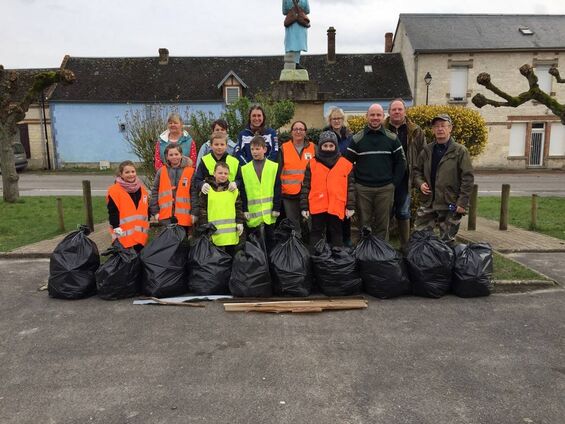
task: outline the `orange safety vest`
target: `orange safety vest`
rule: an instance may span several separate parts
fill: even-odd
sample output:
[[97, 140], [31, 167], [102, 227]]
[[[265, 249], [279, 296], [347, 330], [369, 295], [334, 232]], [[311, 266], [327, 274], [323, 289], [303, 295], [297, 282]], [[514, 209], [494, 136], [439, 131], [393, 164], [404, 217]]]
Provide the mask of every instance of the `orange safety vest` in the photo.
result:
[[[119, 214], [119, 226], [124, 232], [124, 236], [118, 236], [120, 243], [126, 248], [130, 248], [137, 244], [145, 245], [147, 241], [149, 228], [148, 213], [148, 194], [144, 186], [141, 187], [141, 197], [136, 209], [136, 207], [131, 197], [120, 185], [116, 183], [109, 188], [106, 198], [108, 204], [110, 196], [118, 208]], [[111, 233], [114, 231], [110, 228]]]
[[352, 170], [352, 163], [341, 156], [334, 166], [330, 169], [313, 158], [310, 162], [311, 180], [311, 186], [308, 198], [309, 202], [309, 210], [311, 214], [326, 213], [335, 215], [343, 220], [345, 216], [345, 211], [347, 199], [348, 183], [348, 176]]
[[174, 215], [177, 219], [179, 225], [188, 226], [192, 225], [190, 192], [191, 182], [194, 172], [194, 168], [188, 166], [184, 168], [179, 181], [179, 185], [176, 188], [176, 197], [173, 199], [173, 191], [175, 187], [172, 188], [167, 167], [163, 167], [160, 176], [158, 196], [159, 216], [159, 220], [169, 219], [173, 214], [173, 204], [174, 206]]
[[301, 188], [304, 177], [306, 166], [310, 159], [314, 158], [315, 148], [313, 144], [311, 143], [304, 147], [300, 156], [298, 154], [291, 140], [281, 145], [284, 161], [281, 174], [281, 179], [282, 193], [288, 195], [295, 195], [300, 193]]

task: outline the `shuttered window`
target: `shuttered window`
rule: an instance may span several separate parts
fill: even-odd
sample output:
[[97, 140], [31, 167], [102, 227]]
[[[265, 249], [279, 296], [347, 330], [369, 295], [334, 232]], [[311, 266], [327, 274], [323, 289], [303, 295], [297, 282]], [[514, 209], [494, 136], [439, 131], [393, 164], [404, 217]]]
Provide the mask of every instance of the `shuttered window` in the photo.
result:
[[551, 66], [547, 65], [536, 65], [535, 70], [536, 75], [538, 78], [538, 84], [541, 90], [549, 94], [550, 94], [552, 86], [552, 76], [548, 72]]
[[450, 93], [450, 101], [466, 101], [467, 92], [468, 76], [468, 67], [451, 67]]
[[565, 156], [565, 126], [560, 123], [551, 123], [551, 130], [549, 150], [549, 156]]
[[510, 133], [509, 148], [508, 156], [516, 156], [520, 157], [525, 155], [526, 129], [526, 123], [513, 123], [511, 127]]
[[240, 95], [240, 88], [238, 87], [226, 87], [226, 104], [230, 104], [234, 103], [239, 99]]

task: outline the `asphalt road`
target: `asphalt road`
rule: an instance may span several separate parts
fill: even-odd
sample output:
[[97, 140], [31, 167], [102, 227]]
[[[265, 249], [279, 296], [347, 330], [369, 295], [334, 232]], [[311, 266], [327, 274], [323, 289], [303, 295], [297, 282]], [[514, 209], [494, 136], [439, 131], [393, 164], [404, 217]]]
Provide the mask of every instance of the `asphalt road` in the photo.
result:
[[367, 310], [301, 315], [267, 315], [224, 312], [220, 304], [207, 304], [206, 308], [131, 305], [131, 300], [109, 302], [93, 298], [76, 301], [54, 300], [36, 288], [48, 278], [47, 260], [24, 261], [0, 260], [0, 289], [4, 298], [0, 314], [1, 365], [0, 414], [1, 423], [306, 423], [398, 423], [471, 424], [562, 423], [565, 412], [564, 290], [463, 299], [450, 296], [437, 300], [411, 297], [385, 301], [371, 300]]
[[[476, 174], [476, 182], [479, 186], [479, 195], [500, 195], [502, 184], [511, 184], [511, 194], [517, 196], [528, 196], [535, 193], [541, 196], [554, 196], [565, 197], [565, 171], [549, 172], [499, 173], [482, 172]], [[19, 186], [21, 196], [82, 195], [82, 180], [91, 180], [92, 195], [104, 196], [109, 185], [113, 183], [114, 176], [110, 175], [84, 174], [52, 174], [23, 172], [20, 176]]]

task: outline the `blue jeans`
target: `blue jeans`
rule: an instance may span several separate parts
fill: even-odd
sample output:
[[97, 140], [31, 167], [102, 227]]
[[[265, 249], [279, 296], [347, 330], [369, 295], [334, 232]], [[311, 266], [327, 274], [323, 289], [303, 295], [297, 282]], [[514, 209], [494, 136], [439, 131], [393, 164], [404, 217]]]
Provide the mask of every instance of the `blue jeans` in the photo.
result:
[[394, 196], [393, 209], [393, 214], [397, 220], [409, 220], [411, 217], [411, 213], [410, 209], [411, 203], [411, 197], [410, 192], [408, 189], [408, 185], [403, 182], [395, 188]]

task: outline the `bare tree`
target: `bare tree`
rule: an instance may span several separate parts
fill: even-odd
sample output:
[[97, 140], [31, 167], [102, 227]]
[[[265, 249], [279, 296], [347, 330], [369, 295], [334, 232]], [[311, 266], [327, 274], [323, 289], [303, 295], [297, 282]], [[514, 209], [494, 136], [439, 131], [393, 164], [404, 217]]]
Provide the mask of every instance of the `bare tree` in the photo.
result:
[[15, 98], [20, 83], [18, 71], [6, 71], [0, 64], [0, 166], [2, 170], [3, 197], [5, 202], [14, 203], [19, 199], [18, 177], [15, 167], [12, 144], [13, 138], [17, 131], [17, 123], [24, 119], [26, 113], [33, 102], [37, 101], [39, 94], [52, 85], [59, 82], [69, 84], [75, 80], [74, 72], [62, 68], [56, 71], [41, 72], [35, 75], [26, 89], [22, 98]]
[[[532, 67], [528, 64], [524, 64], [519, 69], [521, 74], [528, 80], [529, 90], [521, 93], [516, 96], [512, 96], [500, 89], [492, 83], [490, 74], [486, 73], [480, 73], [477, 77], [477, 83], [483, 86], [490, 91], [507, 101], [503, 102], [490, 99], [481, 94], [476, 94], [472, 99], [473, 104], [480, 109], [487, 104], [496, 107], [511, 107], [515, 108], [530, 100], [535, 100], [549, 108], [554, 114], [560, 118], [561, 122], [565, 125], [565, 104], [561, 104], [547, 93], [540, 89], [538, 83], [538, 79]], [[554, 76], [558, 83], [564, 83], [565, 79], [561, 78], [558, 70], [555, 66], [550, 68], [549, 73]]]

